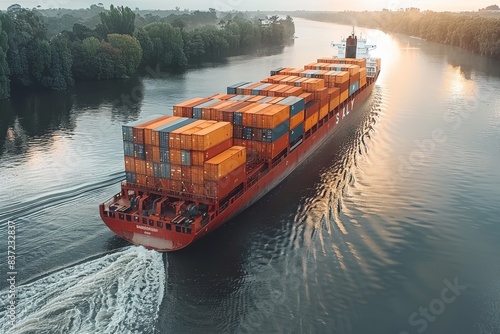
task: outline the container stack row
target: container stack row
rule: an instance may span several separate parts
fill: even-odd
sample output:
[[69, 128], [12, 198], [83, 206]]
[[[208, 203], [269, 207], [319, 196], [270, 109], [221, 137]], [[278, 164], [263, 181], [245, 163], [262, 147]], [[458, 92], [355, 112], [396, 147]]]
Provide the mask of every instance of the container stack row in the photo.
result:
[[275, 97], [268, 97], [260, 95], [217, 94], [207, 99], [196, 98], [174, 106], [174, 115], [192, 115], [192, 118], [232, 123], [233, 127], [232, 137], [235, 145], [245, 146], [247, 156], [262, 159], [273, 159], [303, 136], [305, 125], [305, 110], [306, 100], [305, 96]]
[[128, 182], [155, 188], [163, 188], [176, 191], [215, 197], [224, 196], [246, 177], [246, 148], [233, 145], [233, 127], [231, 123], [206, 120], [197, 120], [192, 118], [173, 116], [162, 116], [156, 115], [141, 121], [133, 122], [123, 126], [124, 151], [126, 178]]

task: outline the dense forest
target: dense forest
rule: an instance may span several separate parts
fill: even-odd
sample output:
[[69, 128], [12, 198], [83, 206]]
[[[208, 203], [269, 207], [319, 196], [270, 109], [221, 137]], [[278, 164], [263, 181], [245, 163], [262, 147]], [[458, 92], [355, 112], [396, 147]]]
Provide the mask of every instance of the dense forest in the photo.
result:
[[42, 88], [56, 90], [66, 90], [73, 85], [75, 80], [106, 79], [117, 79], [132, 76], [141, 68], [181, 68], [200, 62], [244, 53], [268, 46], [283, 46], [295, 33], [293, 19], [289, 16], [285, 19], [273, 16], [264, 20], [248, 19], [241, 13], [226, 13], [221, 18], [213, 8], [208, 11], [182, 12], [177, 9], [178, 14], [171, 14], [165, 17], [148, 13], [144, 17], [137, 14], [128, 7], [92, 8], [85, 12], [87, 17], [70, 15], [52, 16], [36, 9], [31, 10], [10, 6], [8, 13], [0, 13], [0, 98], [8, 98], [13, 90], [29, 88]]
[[313, 13], [303, 12], [294, 14], [295, 16], [320, 21], [367, 27], [419, 37], [427, 40], [460, 47], [496, 59], [500, 59], [500, 18], [489, 18], [478, 15], [473, 15], [453, 13], [421, 12], [417, 9], [409, 9], [404, 11], [362, 12]]

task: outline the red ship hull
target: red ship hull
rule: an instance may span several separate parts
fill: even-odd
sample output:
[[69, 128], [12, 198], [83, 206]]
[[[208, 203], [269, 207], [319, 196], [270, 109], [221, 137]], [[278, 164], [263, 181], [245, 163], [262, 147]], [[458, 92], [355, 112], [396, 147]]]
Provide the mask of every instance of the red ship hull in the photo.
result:
[[[316, 131], [311, 133], [304, 141], [280, 160], [275, 162], [269, 170], [253, 184], [246, 184], [245, 190], [229, 200], [226, 206], [217, 209], [206, 224], [194, 223], [195, 228], [189, 228], [170, 224], [169, 220], [154, 215], [146, 216], [140, 216], [136, 214], [118, 213], [111, 213], [108, 204], [119, 200], [127, 190], [136, 189], [133, 184], [128, 187], [125, 183], [122, 187], [122, 192], [106, 203], [100, 205], [100, 217], [114, 233], [131, 243], [160, 251], [172, 251], [182, 249], [221, 226], [230, 219], [247, 208], [258, 200], [286, 178], [296, 168], [322, 145], [326, 143], [328, 138], [334, 134], [336, 130], [370, 95], [377, 79], [373, 79], [365, 86], [332, 111], [317, 126]], [[171, 229], [164, 228], [170, 225]]]

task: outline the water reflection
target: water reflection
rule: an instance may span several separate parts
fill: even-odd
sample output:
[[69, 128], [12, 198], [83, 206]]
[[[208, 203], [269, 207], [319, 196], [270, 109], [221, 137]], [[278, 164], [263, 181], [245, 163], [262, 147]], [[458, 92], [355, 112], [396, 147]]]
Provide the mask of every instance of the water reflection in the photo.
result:
[[71, 132], [76, 126], [76, 121], [71, 115], [71, 111], [73, 107], [73, 99], [71, 95], [67, 93], [46, 92], [38, 94], [14, 95], [11, 99], [0, 101], [1, 118], [0, 127], [0, 155], [6, 152], [12, 153], [17, 155], [26, 152], [29, 139], [33, 137], [42, 138], [48, 138], [51, 133], [56, 130], [61, 130], [67, 132]]
[[112, 112], [112, 117], [120, 119], [128, 119], [129, 117], [138, 115], [141, 110], [144, 97], [144, 87], [143, 80], [138, 77], [134, 77], [126, 80], [92, 81], [84, 81], [76, 83], [75, 90], [79, 92], [75, 100], [75, 109], [80, 110], [89, 110], [98, 112], [103, 109], [110, 109]]
[[144, 97], [144, 84], [141, 78], [136, 77], [126, 80], [102, 81], [88, 81], [78, 82], [72, 92], [52, 92], [48, 91], [32, 92], [24, 94], [16, 94], [10, 99], [0, 101], [0, 155], [7, 152], [17, 155], [25, 153], [31, 138], [36, 138], [38, 142], [44, 142], [44, 146], [50, 141], [56, 139], [53, 135], [54, 131], [61, 131], [70, 136], [75, 130], [78, 116], [84, 113], [100, 113], [107, 110], [111, 111], [111, 120], [115, 120], [121, 124], [137, 117], [141, 110]]

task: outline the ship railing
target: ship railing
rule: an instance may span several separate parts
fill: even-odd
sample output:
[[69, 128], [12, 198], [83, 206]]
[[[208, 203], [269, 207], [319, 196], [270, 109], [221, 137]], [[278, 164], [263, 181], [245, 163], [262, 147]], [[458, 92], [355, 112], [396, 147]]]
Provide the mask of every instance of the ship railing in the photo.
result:
[[130, 187], [144, 190], [145, 191], [154, 192], [173, 197], [182, 198], [187, 198], [195, 200], [203, 201], [211, 203], [214, 203], [218, 200], [214, 197], [190, 193], [179, 191], [169, 190], [158, 188], [150, 187], [134, 183], [131, 183], [126, 181], [122, 181], [122, 186]]
[[103, 203], [105, 210], [109, 210], [109, 207], [119, 199], [121, 195], [121, 193], [119, 193], [115, 195], [114, 196], [107, 200]]

